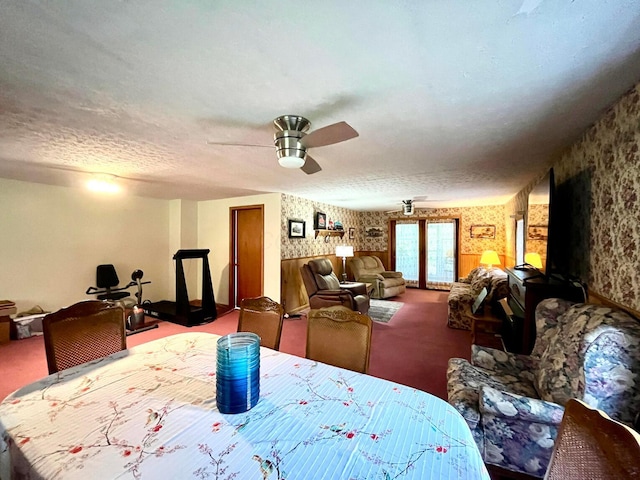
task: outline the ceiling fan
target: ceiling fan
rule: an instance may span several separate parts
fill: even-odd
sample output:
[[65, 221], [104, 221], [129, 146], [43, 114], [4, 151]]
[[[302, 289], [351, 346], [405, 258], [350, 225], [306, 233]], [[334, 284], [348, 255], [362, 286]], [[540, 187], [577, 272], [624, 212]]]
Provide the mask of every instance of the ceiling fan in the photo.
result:
[[[284, 115], [276, 118], [273, 122], [276, 131], [274, 135], [274, 143], [279, 164], [286, 168], [299, 168], [307, 174], [313, 174], [322, 170], [319, 164], [307, 153], [307, 149], [335, 144], [354, 138], [360, 134], [344, 121], [332, 124], [307, 133], [312, 123], [302, 116], [294, 115]], [[266, 145], [246, 144], [208, 141], [209, 144], [263, 147], [271, 147]]]
[[[413, 215], [416, 207], [416, 203], [421, 202], [427, 202], [427, 196], [421, 196], [419, 197], [415, 197], [409, 200], [401, 200], [402, 207], [399, 209], [388, 211], [385, 213], [393, 213], [402, 212], [403, 215]], [[433, 201], [431, 198], [429, 201]]]

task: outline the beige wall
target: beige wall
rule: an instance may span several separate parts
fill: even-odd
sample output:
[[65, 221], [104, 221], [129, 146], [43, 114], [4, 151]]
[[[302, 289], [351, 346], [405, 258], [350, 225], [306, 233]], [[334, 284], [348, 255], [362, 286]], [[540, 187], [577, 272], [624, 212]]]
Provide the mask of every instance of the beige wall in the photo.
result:
[[173, 285], [169, 286], [168, 275], [172, 263], [169, 245], [169, 202], [138, 197], [116, 196], [100, 197], [83, 190], [0, 179], [0, 298], [16, 301], [19, 312], [38, 305], [47, 310], [54, 310], [86, 298], [96, 298], [85, 294], [87, 287], [95, 285], [96, 265], [114, 263], [122, 286], [129, 282], [131, 272], [138, 268], [144, 270], [144, 279], [153, 282], [143, 288], [144, 299], [161, 300], [173, 294]]
[[280, 301], [280, 267], [281, 245], [281, 194], [269, 194], [209, 201], [199, 202], [198, 207], [198, 248], [207, 248], [211, 250], [209, 261], [216, 302], [223, 304], [229, 304], [229, 290], [230, 208], [251, 205], [264, 205], [264, 294], [276, 301]]
[[[172, 256], [180, 249], [198, 249], [198, 206], [197, 202], [177, 199], [169, 202], [169, 246]], [[189, 299], [198, 299], [202, 298], [201, 285], [201, 276], [202, 268], [200, 263], [197, 268], [189, 268], [196, 262], [201, 262], [201, 260], [184, 260], [185, 277]], [[169, 284], [173, 286], [173, 292], [170, 299], [175, 301], [175, 261], [169, 273]]]

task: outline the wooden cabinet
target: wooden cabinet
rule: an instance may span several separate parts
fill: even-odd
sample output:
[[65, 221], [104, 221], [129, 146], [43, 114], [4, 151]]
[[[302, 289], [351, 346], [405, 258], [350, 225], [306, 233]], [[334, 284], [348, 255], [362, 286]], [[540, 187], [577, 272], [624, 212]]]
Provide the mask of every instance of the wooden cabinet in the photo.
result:
[[505, 323], [503, 333], [503, 338], [507, 351], [529, 355], [535, 342], [536, 331], [535, 326], [535, 309], [539, 302], [547, 298], [561, 298], [577, 302], [584, 302], [584, 291], [579, 284], [558, 278], [545, 276], [537, 270], [518, 270], [511, 268], [506, 268], [509, 285], [509, 297], [501, 303], [505, 316]]
[[506, 350], [501, 335], [503, 320], [492, 313], [486, 305], [483, 310], [473, 317], [471, 329], [471, 343], [500, 350]]

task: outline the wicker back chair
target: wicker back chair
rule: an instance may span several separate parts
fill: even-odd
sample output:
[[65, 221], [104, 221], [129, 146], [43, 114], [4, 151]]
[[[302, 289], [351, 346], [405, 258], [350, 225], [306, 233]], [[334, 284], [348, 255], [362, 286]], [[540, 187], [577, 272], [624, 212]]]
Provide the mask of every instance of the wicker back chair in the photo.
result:
[[339, 367], [363, 373], [368, 373], [371, 343], [372, 323], [371, 318], [342, 306], [335, 306], [326, 308], [310, 310], [308, 314], [308, 321], [306, 351], [306, 358], [318, 361]]
[[566, 404], [564, 414], [549, 466], [544, 479], [549, 480], [587, 479], [596, 480], [615, 479], [619, 480], [640, 478], [640, 435], [625, 425], [613, 420], [602, 411], [591, 408], [579, 400], [571, 399]]
[[271, 349], [278, 350], [280, 342], [283, 323], [284, 310], [282, 305], [267, 297], [262, 296], [254, 298], [246, 298], [241, 301], [238, 327], [237, 332], [251, 332], [257, 334], [260, 338], [260, 345]]
[[48, 367], [50, 374], [126, 349], [126, 339], [123, 308], [106, 302], [92, 300], [78, 303], [45, 316], [43, 320], [43, 334]]

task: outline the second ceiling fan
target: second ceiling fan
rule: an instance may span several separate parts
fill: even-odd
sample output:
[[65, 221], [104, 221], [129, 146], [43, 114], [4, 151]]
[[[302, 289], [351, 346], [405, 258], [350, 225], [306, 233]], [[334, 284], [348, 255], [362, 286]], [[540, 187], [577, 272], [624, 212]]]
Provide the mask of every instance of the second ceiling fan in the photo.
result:
[[[335, 144], [354, 138], [360, 134], [344, 121], [332, 124], [307, 133], [312, 123], [304, 117], [297, 115], [284, 115], [276, 118], [273, 122], [276, 131], [274, 135], [274, 144], [279, 164], [286, 168], [299, 168], [307, 174], [313, 174], [322, 170], [319, 164], [307, 153], [307, 149]], [[208, 142], [209, 144], [232, 145], [266, 147], [267, 145], [238, 144], [223, 142]]]

